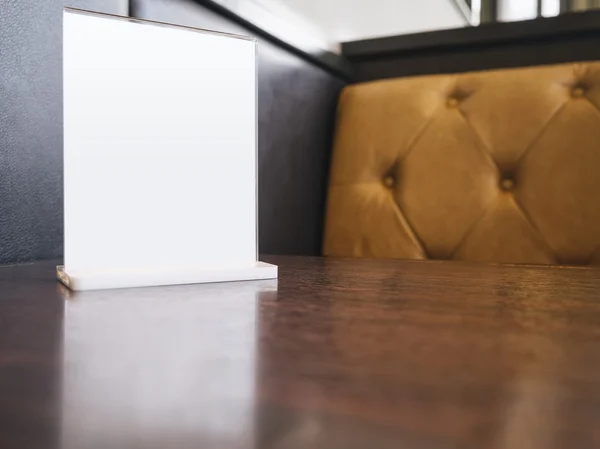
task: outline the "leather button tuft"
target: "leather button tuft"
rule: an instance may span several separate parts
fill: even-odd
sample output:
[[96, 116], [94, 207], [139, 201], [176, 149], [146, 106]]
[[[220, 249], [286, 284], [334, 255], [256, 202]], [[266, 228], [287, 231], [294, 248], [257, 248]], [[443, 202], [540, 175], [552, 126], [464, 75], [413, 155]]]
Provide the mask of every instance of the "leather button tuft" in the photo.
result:
[[583, 88], [581, 87], [574, 87], [571, 93], [573, 98], [582, 98], [585, 92]]
[[502, 179], [500, 184], [502, 189], [503, 190], [508, 191], [513, 189], [515, 185], [514, 179], [509, 177], [506, 177]]
[[459, 102], [457, 98], [451, 97], [447, 99], [447, 106], [450, 108], [455, 108], [458, 106]]
[[395, 180], [393, 176], [389, 175], [383, 179], [383, 181], [384, 185], [389, 188], [390, 188], [394, 187], [395, 183]]

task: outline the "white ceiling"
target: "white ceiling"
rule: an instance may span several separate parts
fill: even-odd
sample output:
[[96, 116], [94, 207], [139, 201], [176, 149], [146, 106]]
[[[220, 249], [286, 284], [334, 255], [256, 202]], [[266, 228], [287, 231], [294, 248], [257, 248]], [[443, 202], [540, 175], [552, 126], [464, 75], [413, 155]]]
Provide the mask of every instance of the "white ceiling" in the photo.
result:
[[293, 45], [316, 52], [325, 50], [339, 53], [341, 42], [387, 36], [464, 27], [468, 25], [467, 19], [454, 4], [454, 0], [213, 0], [259, 27], [268, 29], [270, 33]]
[[468, 26], [467, 20], [453, 4], [453, 0], [255, 0], [264, 3], [280, 2], [299, 15], [310, 21], [319, 29], [334, 41], [340, 42], [391, 35], [404, 34]]

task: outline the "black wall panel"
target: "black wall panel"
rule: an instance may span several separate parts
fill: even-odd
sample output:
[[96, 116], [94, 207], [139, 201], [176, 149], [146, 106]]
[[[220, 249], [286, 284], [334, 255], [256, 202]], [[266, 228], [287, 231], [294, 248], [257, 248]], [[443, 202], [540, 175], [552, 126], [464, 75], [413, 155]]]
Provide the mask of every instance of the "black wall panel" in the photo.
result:
[[509, 23], [492, 23], [473, 28], [464, 28], [382, 38], [345, 43], [342, 47], [343, 53], [350, 61], [357, 81], [364, 81], [405, 76], [458, 72], [572, 62], [600, 59], [600, 11], [566, 14], [556, 17]]
[[[258, 58], [259, 92], [259, 251], [266, 254], [291, 254], [320, 255], [326, 189], [334, 118], [338, 95], [345, 82], [291, 52], [284, 49], [259, 36]], [[133, 0], [131, 6], [132, 15], [141, 18], [246, 35], [254, 35], [251, 31], [223, 17], [209, 9], [191, 0]]]
[[596, 36], [584, 36], [561, 40], [535, 41], [516, 42], [482, 47], [477, 46], [407, 54], [402, 53], [368, 58], [353, 59], [355, 73], [358, 81], [370, 81], [378, 79], [430, 74], [453, 73], [501, 68], [508, 68], [583, 61], [600, 59], [600, 34]]

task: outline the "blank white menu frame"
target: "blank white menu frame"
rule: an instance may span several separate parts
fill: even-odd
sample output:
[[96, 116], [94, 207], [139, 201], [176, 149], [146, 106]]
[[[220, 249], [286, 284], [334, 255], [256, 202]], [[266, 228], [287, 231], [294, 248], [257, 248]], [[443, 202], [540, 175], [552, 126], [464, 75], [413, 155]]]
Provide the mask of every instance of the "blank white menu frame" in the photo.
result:
[[66, 9], [63, 16], [64, 52], [64, 215], [65, 234], [64, 267], [59, 267], [58, 278], [74, 290], [274, 278], [278, 268], [257, 261], [257, 170], [256, 42], [250, 38]]

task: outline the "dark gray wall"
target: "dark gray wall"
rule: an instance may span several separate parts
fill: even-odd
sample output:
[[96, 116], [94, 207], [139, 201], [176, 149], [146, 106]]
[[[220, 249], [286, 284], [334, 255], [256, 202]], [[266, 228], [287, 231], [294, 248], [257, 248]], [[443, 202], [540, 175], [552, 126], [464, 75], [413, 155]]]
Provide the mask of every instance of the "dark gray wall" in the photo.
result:
[[61, 124], [62, 108], [60, 96], [61, 88], [61, 63], [59, 50], [61, 43], [61, 4], [55, 1], [19, 0], [3, 0], [0, 10], [0, 262], [12, 262], [57, 256], [61, 254], [62, 212], [62, 133]]
[[[63, 244], [62, 159], [62, 129], [61, 28], [62, 0], [0, 0], [0, 264], [61, 257]], [[320, 254], [320, 248], [333, 116], [338, 94], [344, 83], [341, 79], [318, 67], [284, 46], [261, 38], [259, 56], [260, 166], [259, 189], [260, 250], [265, 253], [282, 254]], [[205, 7], [190, 1], [178, 0], [165, 1], [135, 0], [130, 6], [128, 0], [67, 0], [64, 5], [117, 14], [126, 14], [131, 6], [139, 17], [251, 35], [247, 29]]]
[[64, 6], [106, 13], [127, 16], [129, 9], [129, 0], [64, 0]]

